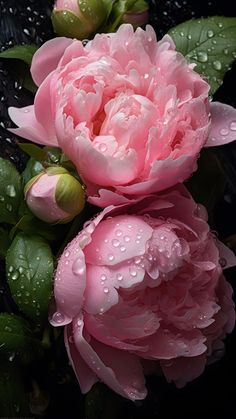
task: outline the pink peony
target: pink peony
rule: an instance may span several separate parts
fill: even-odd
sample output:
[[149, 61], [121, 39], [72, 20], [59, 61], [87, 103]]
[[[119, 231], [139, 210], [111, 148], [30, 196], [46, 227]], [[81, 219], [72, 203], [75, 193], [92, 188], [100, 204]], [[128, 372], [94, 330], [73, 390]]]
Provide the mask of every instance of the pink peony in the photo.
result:
[[[39, 88], [33, 105], [21, 109], [10, 108], [9, 112], [12, 119], [20, 128], [12, 130], [19, 135], [37, 143], [60, 147], [73, 162], [86, 185], [90, 202], [103, 207], [110, 204], [118, 204], [136, 200], [150, 193], [161, 191], [187, 179], [196, 168], [196, 162], [201, 148], [205, 145], [216, 145], [226, 143], [235, 139], [236, 111], [229, 106], [218, 103], [209, 104], [208, 97], [209, 85], [197, 74], [180, 53], [176, 52], [174, 43], [168, 35], [157, 43], [153, 28], [147, 25], [146, 32], [139, 27], [135, 32], [130, 24], [123, 24], [115, 34], [98, 34], [85, 46], [79, 41], [66, 38], [59, 38], [48, 41], [37, 51], [33, 59], [31, 70], [33, 78]], [[213, 117], [211, 122], [211, 105], [213, 109]]]
[[222, 339], [233, 329], [235, 317], [231, 288], [223, 276], [220, 259], [228, 266], [234, 266], [236, 260], [232, 252], [216, 239], [209, 229], [207, 222], [206, 209], [196, 204], [183, 186], [160, 194], [159, 198], [151, 196], [130, 207], [109, 207], [84, 227], [83, 231], [67, 246], [58, 262], [54, 289], [56, 308], [50, 319], [52, 324], [56, 326], [65, 325], [65, 342], [69, 357], [83, 392], [87, 392], [96, 381], [100, 380], [122, 396], [132, 399], [143, 399], [146, 395], [144, 372], [161, 368], [168, 381], [173, 380], [177, 386], [182, 386], [202, 373], [207, 361], [212, 360], [223, 347]]

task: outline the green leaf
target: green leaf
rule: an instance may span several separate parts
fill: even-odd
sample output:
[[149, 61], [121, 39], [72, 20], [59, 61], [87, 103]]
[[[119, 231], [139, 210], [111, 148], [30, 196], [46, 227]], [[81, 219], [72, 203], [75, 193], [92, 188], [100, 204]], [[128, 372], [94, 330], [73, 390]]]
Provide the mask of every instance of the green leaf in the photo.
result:
[[44, 149], [40, 147], [30, 143], [18, 143], [19, 147], [26, 153], [31, 157], [38, 161], [42, 161], [46, 159], [47, 154], [45, 153]]
[[186, 186], [192, 195], [196, 202], [203, 204], [207, 209], [209, 213], [211, 213], [219, 199], [223, 196], [226, 184], [226, 177], [223, 169], [221, 165], [219, 160], [214, 152], [208, 149], [204, 149], [206, 150], [202, 150], [201, 155], [198, 161], [198, 169], [193, 175], [186, 183]]
[[25, 314], [34, 321], [38, 323], [47, 317], [49, 300], [51, 295], [53, 270], [53, 258], [51, 250], [46, 241], [41, 237], [37, 235], [30, 235], [23, 233], [19, 233], [14, 239], [7, 253], [6, 264], [7, 279], [14, 300], [21, 310]]
[[11, 243], [11, 241], [9, 237], [8, 230], [7, 232], [4, 228], [0, 227], [0, 244], [1, 242], [0, 249], [0, 258], [5, 258], [7, 251]]
[[4, 51], [0, 52], [0, 58], [14, 59], [18, 59], [24, 62], [30, 66], [31, 64], [34, 53], [36, 52], [38, 48], [37, 46], [32, 44], [33, 45], [18, 45]]
[[28, 322], [24, 319], [18, 316], [12, 314], [4, 313], [0, 313], [0, 343], [1, 353], [5, 353], [7, 355], [11, 354], [11, 357], [16, 355], [20, 355], [22, 360], [25, 362], [31, 361], [34, 354], [38, 353], [42, 350], [41, 343], [38, 339], [35, 338], [29, 326]]
[[176, 49], [184, 55], [190, 63], [197, 63], [195, 70], [199, 73], [207, 78], [211, 88], [211, 94], [214, 94], [221, 84], [225, 74], [229, 69], [236, 57], [236, 17], [227, 17], [213, 16], [213, 17], [198, 19], [193, 19], [185, 22], [171, 29], [169, 33], [176, 45]]
[[20, 175], [12, 163], [0, 157], [0, 222], [5, 223], [13, 224], [16, 222], [18, 209], [22, 195], [22, 184]]
[[28, 210], [28, 213], [23, 215], [15, 226], [11, 229], [10, 234], [10, 239], [12, 240], [17, 232], [18, 232], [18, 230], [25, 232], [23, 233], [31, 234], [35, 234], [35, 231], [36, 233], [44, 238], [49, 241], [54, 241], [61, 238], [64, 234], [60, 226], [56, 225], [49, 225], [49, 224], [42, 221], [37, 218]]
[[0, 414], [1, 418], [9, 418], [32, 417], [30, 414], [28, 405], [29, 401], [27, 396], [24, 382], [22, 377], [22, 373], [18, 366], [14, 362], [6, 361], [5, 357], [0, 357]]
[[31, 157], [28, 161], [26, 166], [22, 174], [23, 183], [25, 186], [27, 182], [35, 176], [37, 175], [44, 170], [44, 169], [41, 163], [33, 158]]

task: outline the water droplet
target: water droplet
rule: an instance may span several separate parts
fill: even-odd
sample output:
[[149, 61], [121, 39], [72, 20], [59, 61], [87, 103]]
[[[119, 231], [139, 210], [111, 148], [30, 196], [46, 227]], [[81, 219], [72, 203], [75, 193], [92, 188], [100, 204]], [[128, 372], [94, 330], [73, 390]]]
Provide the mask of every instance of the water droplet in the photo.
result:
[[137, 257], [135, 257], [134, 262], [137, 266], [141, 261], [141, 258]]
[[214, 69], [218, 71], [221, 70], [222, 66], [222, 65], [220, 61], [217, 60], [213, 62], [212, 65]]
[[233, 58], [236, 58], [236, 52], [233, 52], [232, 54]]
[[15, 197], [16, 195], [16, 191], [14, 186], [12, 185], [7, 185], [6, 190], [6, 194], [10, 197]]
[[187, 37], [188, 40], [191, 40], [192, 39], [192, 35], [190, 34], [188, 34]]
[[106, 287], [104, 287], [104, 290], [103, 290], [105, 294], [109, 293], [109, 289]]
[[224, 54], [227, 55], [228, 55], [229, 51], [226, 47], [224, 50]]
[[121, 246], [120, 249], [121, 252], [125, 252], [126, 249], [125, 246]]
[[123, 275], [120, 273], [118, 273], [117, 276], [116, 276], [118, 281], [122, 281], [123, 279]]
[[20, 273], [17, 272], [13, 273], [13, 275], [11, 277], [12, 280], [17, 280], [19, 276], [19, 274]]
[[207, 33], [208, 38], [212, 38], [214, 36], [214, 32], [212, 30], [208, 30]]
[[124, 236], [124, 240], [126, 243], [130, 242], [130, 236]]
[[201, 51], [197, 53], [197, 60], [202, 63], [207, 62], [208, 60], [208, 56], [206, 52], [202, 51]]
[[62, 322], [66, 319], [65, 318], [63, 314], [59, 312], [55, 312], [52, 317], [52, 319], [55, 323], [59, 324], [64, 323]]
[[112, 245], [115, 247], [119, 247], [120, 243], [121, 242], [117, 239], [113, 239], [112, 241]]
[[219, 262], [222, 268], [224, 268], [227, 264], [227, 263], [226, 259], [222, 257], [223, 258], [220, 258]]
[[101, 152], [105, 152], [107, 149], [107, 145], [104, 143], [100, 143], [98, 147], [98, 148]]
[[149, 78], [149, 74], [147, 73], [144, 74], [144, 79], [148, 79]]
[[14, 269], [13, 266], [10, 266], [8, 270], [9, 270], [10, 273], [13, 272]]
[[122, 231], [121, 230], [117, 230], [116, 232], [116, 236], [120, 237], [122, 235]]
[[229, 130], [225, 128], [223, 128], [220, 130], [220, 134], [223, 136], [225, 136], [229, 134]]
[[83, 260], [79, 258], [75, 260], [72, 266], [72, 270], [75, 275], [83, 275], [85, 272], [85, 264]]
[[230, 130], [235, 131], [236, 131], [236, 121], [232, 121], [230, 125]]
[[108, 256], [108, 260], [111, 261], [115, 260], [114, 259], [114, 255], [113, 254], [109, 254]]
[[74, 343], [74, 338], [72, 334], [71, 337], [70, 335], [68, 339], [70, 343]]
[[223, 23], [219, 22], [218, 24], [219, 28], [222, 28], [223, 27]]
[[11, 212], [13, 208], [11, 204], [7, 204], [6, 207], [9, 212]]
[[5, 198], [4, 197], [0, 195], [0, 202], [4, 202]]
[[137, 272], [135, 268], [130, 268], [129, 270], [130, 274], [132, 277], [136, 277], [137, 276]]
[[77, 326], [80, 327], [83, 325], [83, 322], [80, 318], [77, 322]]
[[107, 277], [105, 274], [102, 274], [100, 277], [101, 280], [104, 281], [108, 278]]
[[70, 253], [71, 252], [67, 251], [66, 250], [65, 255], [66, 258], [69, 257]]
[[185, 35], [183, 31], [181, 31], [180, 34], [181, 37], [184, 37]]

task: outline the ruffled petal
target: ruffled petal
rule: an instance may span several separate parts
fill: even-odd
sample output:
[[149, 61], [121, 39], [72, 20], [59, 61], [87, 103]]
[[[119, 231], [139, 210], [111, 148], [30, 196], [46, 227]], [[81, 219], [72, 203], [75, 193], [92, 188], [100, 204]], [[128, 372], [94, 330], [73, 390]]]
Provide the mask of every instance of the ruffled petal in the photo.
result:
[[50, 40], [45, 43], [37, 50], [32, 59], [31, 72], [34, 82], [39, 86], [48, 75], [51, 72], [56, 69], [59, 62], [66, 49], [74, 40], [64, 37], [60, 37], [58, 38], [54, 38]]
[[37, 121], [35, 114], [35, 109], [33, 105], [21, 108], [11, 107], [8, 109], [9, 115], [12, 120], [15, 124], [19, 126], [19, 128], [12, 128], [14, 129], [9, 128], [9, 130], [15, 134], [28, 140], [39, 144], [46, 145], [57, 145], [57, 143], [52, 142], [43, 126]]
[[84, 250], [87, 262], [96, 265], [114, 266], [138, 255], [141, 255], [145, 253], [146, 243], [151, 237], [153, 229], [141, 218], [135, 216], [127, 215], [126, 217], [122, 216], [118, 216], [114, 218], [105, 219], [101, 224], [99, 224], [94, 232], [92, 241]]
[[235, 140], [236, 140], [236, 109], [229, 105], [218, 102], [212, 102], [210, 105], [210, 109], [212, 122], [211, 129], [208, 139], [204, 147], [209, 147], [227, 144]]
[[71, 325], [67, 325], [64, 330], [64, 339], [67, 352], [70, 361], [80, 385], [81, 390], [83, 394], [89, 392], [92, 387], [98, 380], [98, 378], [94, 372], [88, 366], [80, 355], [74, 343], [73, 330]]
[[168, 361], [161, 361], [160, 364], [163, 372], [168, 382], [174, 381], [177, 387], [180, 388], [184, 386], [188, 382], [193, 380], [202, 374], [205, 368], [206, 362], [206, 355], [204, 354], [199, 356], [191, 358], [183, 358], [183, 357], [176, 359]]
[[88, 342], [83, 335], [83, 330], [84, 324], [82, 318], [78, 318], [73, 321], [73, 334], [76, 348], [86, 363], [98, 377], [103, 382], [107, 385], [114, 391], [126, 398], [133, 400], [145, 399], [147, 392], [145, 386], [143, 371], [138, 357], [127, 352], [118, 350], [103, 344], [91, 338]]

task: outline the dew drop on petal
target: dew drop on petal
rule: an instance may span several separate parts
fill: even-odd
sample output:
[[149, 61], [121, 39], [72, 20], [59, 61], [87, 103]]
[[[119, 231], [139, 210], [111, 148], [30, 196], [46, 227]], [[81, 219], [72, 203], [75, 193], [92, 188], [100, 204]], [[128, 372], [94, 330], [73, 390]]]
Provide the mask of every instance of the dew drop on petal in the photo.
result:
[[125, 246], [121, 246], [120, 249], [121, 252], [125, 252], [126, 249]]
[[111, 261], [115, 260], [114, 259], [114, 255], [113, 254], [109, 254], [108, 256], [108, 260]]
[[124, 236], [124, 241], [126, 242], [130, 242], [130, 236]]
[[232, 121], [230, 125], [230, 130], [235, 131], [236, 131], [236, 121]]
[[220, 258], [219, 262], [222, 268], [224, 268], [227, 264], [227, 262], [225, 258]]
[[120, 243], [121, 242], [117, 239], [113, 239], [112, 241], [112, 245], [115, 247], [119, 247]]
[[223, 128], [220, 130], [220, 134], [223, 136], [225, 136], [229, 134], [229, 130], [227, 128]]
[[108, 294], [109, 292], [109, 290], [106, 286], [103, 291], [104, 291], [105, 294]]
[[135, 268], [130, 268], [129, 270], [130, 274], [132, 277], [136, 277], [137, 276], [137, 272]]
[[83, 275], [85, 272], [85, 265], [83, 260], [79, 258], [75, 260], [72, 266], [72, 270], [75, 275]]
[[103, 273], [100, 277], [101, 280], [104, 281], [107, 279], [106, 275], [104, 274]]
[[117, 276], [116, 276], [118, 281], [122, 281], [123, 279], [123, 275], [120, 273], [118, 273]]
[[64, 323], [62, 322], [66, 319], [65, 318], [63, 314], [59, 312], [55, 312], [52, 317], [52, 319], [55, 323], [59, 324]]

